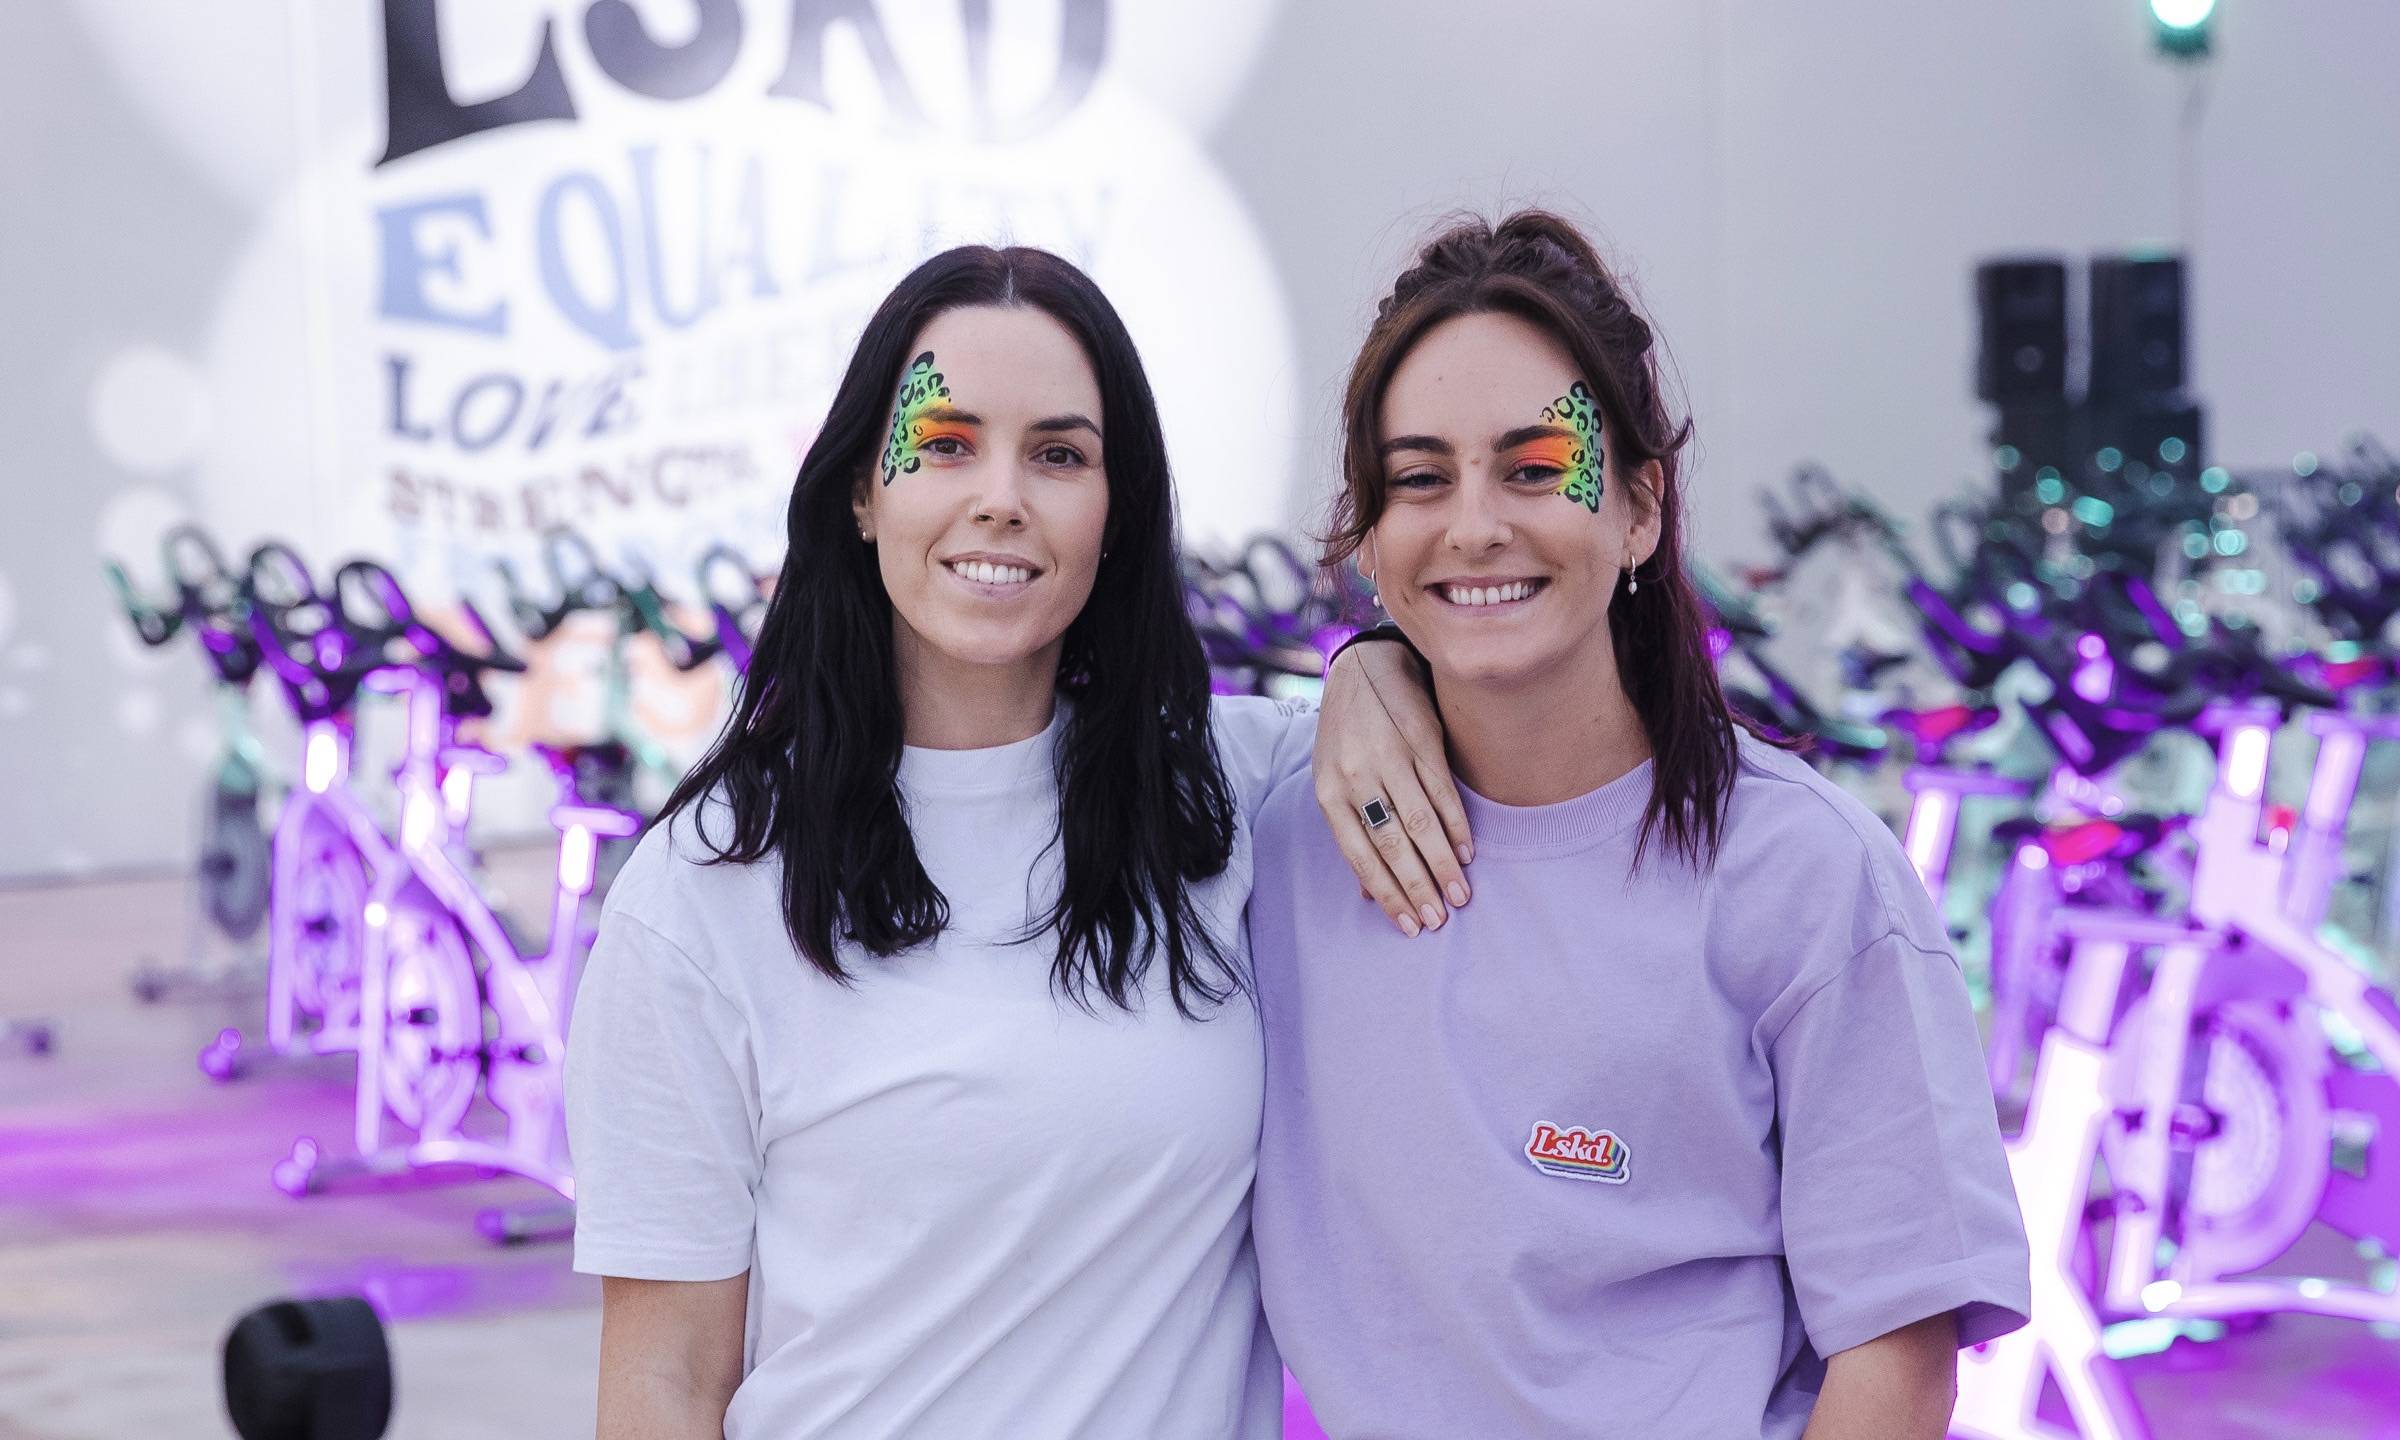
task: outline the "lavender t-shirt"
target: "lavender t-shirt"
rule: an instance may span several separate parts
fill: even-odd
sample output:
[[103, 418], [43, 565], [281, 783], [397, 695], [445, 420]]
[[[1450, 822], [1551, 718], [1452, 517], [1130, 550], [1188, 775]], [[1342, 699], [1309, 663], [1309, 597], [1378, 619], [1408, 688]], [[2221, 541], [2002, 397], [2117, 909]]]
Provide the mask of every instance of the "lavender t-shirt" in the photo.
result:
[[2029, 1304], [2029, 1259], [1963, 980], [1939, 922], [1897, 844], [1871, 814], [1790, 755], [1745, 739], [1720, 859], [1701, 874], [1655, 844], [1638, 872], [1630, 867], [1652, 771], [1648, 764], [1573, 801], [1525, 809], [1467, 797], [1476, 843], [1473, 902], [1440, 931], [1405, 940], [1359, 892], [1302, 783], [1284, 784], [1259, 818], [1250, 932], [1267, 1041], [1268, 1081], [1254, 1220], [1265, 1303], [1282, 1355], [1335, 1437], [1799, 1437], [1830, 1355], [1929, 1316], [1956, 1311], [1962, 1345], [2021, 1326]]

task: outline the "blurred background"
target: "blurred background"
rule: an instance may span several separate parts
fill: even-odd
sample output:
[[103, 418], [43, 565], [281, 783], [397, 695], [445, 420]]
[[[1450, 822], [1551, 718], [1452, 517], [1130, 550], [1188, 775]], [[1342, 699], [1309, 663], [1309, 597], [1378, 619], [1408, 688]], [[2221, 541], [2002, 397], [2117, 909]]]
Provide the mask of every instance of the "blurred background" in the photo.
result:
[[[964, 240], [1042, 244], [1086, 266], [1125, 313], [1164, 407], [1200, 619], [1226, 688], [1302, 689], [1349, 596], [1284, 564], [1328, 499], [1342, 375], [1390, 278], [1445, 214], [1541, 203], [1584, 223], [1640, 290], [1696, 424], [1694, 559], [1710, 567], [1733, 684], [1906, 829], [1938, 763], [2015, 783], [2038, 832], [1969, 823], [1958, 841], [1948, 897], [1979, 991], [2021, 1035], [2024, 1071], [1994, 1078], [2016, 1128], [2059, 1006], [2011, 1004], [1989, 910], [2081, 778], [2121, 798], [2068, 819], [2205, 808], [2221, 733], [2174, 703], [2195, 686], [2268, 697], [2286, 735], [2250, 840], [2290, 854], [2328, 745], [2300, 712], [2378, 709], [2323, 665], [2382, 664], [2387, 560], [2327, 555], [2386, 526], [2399, 477], [2373, 435], [2400, 436], [2400, 10], [2377, 0], [2026, 0], [2006, 5], [1186, 0], [49, 0], [0, 8], [6, 428], [0, 650], [0, 1058], [0, 1436], [224, 1435], [215, 1350], [235, 1314], [274, 1295], [365, 1294], [391, 1333], [403, 1436], [589, 1434], [596, 1295], [521, 1210], [556, 1174], [417, 1185], [406, 1160], [340, 1187], [307, 1173], [353, 1126], [354, 1008], [301, 1006], [298, 1039], [263, 1017], [273, 827], [291, 792], [317, 793], [306, 668], [241, 656], [346, 559], [371, 556], [443, 625], [471, 600], [527, 659], [469, 727], [497, 755], [457, 847], [499, 912], [606, 882], [608, 823], [563, 848], [546, 815], [565, 784], [635, 820], [714, 731], [780, 542], [788, 482], [871, 306], [919, 258]], [[2287, 1019], [2334, 1058], [2309, 1069], [2280, 1031], [2259, 1091], [2283, 1118], [2253, 1188], [2296, 1216], [2283, 1243], [2205, 1276], [2162, 1269], [2117, 1286], [2217, 1284], [2283, 1259], [2385, 1301], [2124, 1308], [2090, 1275], [2092, 1338], [2056, 1343], [2125, 1391], [2106, 1403], [2045, 1372], [1973, 1434], [2400, 1435], [2400, 1345], [2381, 1191], [2322, 1214], [2315, 1196], [2394, 1177], [2370, 1159], [2377, 1107], [2322, 1071], [2381, 1075], [2392, 769], [2366, 725], [2313, 927], [2347, 922], [2368, 993]], [[2030, 642], [1962, 675], [1957, 647], [2037, 630], [2127, 657], [2144, 648], [2266, 655], [2241, 675], [2125, 659], [2154, 690], [2132, 730], [2190, 742], [2174, 755], [2076, 754], [2040, 674], [2073, 658]], [[2154, 830], [2056, 863], [2130, 867], [2044, 894], [2041, 907], [2130, 903], [2224, 937], [2264, 924], [2145, 876]], [[361, 813], [396, 824], [397, 700], [369, 692], [355, 726]], [[2082, 610], [2114, 576], [2156, 601], [2156, 637]], [[337, 866], [290, 944], [324, 943], [344, 903]], [[1992, 749], [1960, 758], [1925, 715], [1950, 706]], [[1932, 593], [1967, 629], [1919, 640]], [[271, 539], [309, 574], [247, 568]], [[2030, 965], [2072, 967], [2071, 925]], [[462, 1133], [497, 1133], [470, 1084]]]

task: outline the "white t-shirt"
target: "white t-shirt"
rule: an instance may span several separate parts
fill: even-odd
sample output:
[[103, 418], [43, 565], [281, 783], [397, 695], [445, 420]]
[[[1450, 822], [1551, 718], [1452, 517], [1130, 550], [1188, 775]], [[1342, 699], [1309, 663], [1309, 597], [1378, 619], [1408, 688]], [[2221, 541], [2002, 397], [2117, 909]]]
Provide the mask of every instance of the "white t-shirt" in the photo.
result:
[[[567, 1061], [567, 1109], [577, 1177], [576, 1269], [591, 1274], [703, 1282], [750, 1272], [745, 1376], [725, 1419], [728, 1440], [976, 1440], [1251, 1440], [1280, 1433], [1280, 1366], [1260, 1314], [1249, 1214], [1262, 1100], [1263, 1042], [1246, 994], [1189, 1022], [1175, 1010], [1157, 957], [1138, 1013], [1093, 996], [1088, 1014], [1052, 986], [1053, 943], [1008, 944], [1057, 892], [1055, 749], [1065, 712], [1039, 737], [991, 750], [905, 750], [899, 777], [920, 859], [950, 904], [950, 926], [930, 944], [882, 961], [845, 946], [853, 986], [835, 984], [798, 954], [783, 928], [777, 863], [704, 866], [686, 814], [646, 836], [611, 889], [578, 995]], [[1278, 779], [1306, 765], [1315, 719], [1265, 700], [1218, 698], [1212, 727], [1240, 825], [1227, 871], [1194, 889], [1195, 905], [1248, 973], [1241, 914], [1251, 887], [1250, 819]], [[724, 839], [731, 817], [717, 811], [709, 833]]]

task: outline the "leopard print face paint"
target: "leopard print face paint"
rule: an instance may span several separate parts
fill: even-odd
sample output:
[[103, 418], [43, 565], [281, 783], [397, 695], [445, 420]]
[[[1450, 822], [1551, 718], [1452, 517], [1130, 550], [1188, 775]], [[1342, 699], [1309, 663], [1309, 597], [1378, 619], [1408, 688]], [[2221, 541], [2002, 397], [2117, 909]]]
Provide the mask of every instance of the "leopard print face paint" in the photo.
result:
[[1543, 421], [1567, 426], [1576, 437], [1565, 457], [1558, 493], [1596, 513], [1603, 493], [1605, 457], [1600, 435], [1601, 425], [1595, 399], [1587, 385], [1578, 379], [1571, 387], [1569, 393], [1542, 411]]
[[905, 372], [896, 397], [891, 431], [882, 458], [882, 483], [889, 487], [900, 473], [914, 473], [920, 468], [922, 447], [933, 437], [933, 427], [926, 418], [928, 412], [949, 401], [951, 394], [935, 364], [934, 354], [929, 350], [916, 357]]

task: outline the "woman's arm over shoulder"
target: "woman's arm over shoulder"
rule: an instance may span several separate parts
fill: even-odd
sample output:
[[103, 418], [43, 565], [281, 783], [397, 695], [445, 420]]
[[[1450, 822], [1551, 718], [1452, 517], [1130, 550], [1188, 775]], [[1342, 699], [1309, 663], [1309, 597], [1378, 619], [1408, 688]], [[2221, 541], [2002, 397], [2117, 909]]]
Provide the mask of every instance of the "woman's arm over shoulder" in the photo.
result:
[[727, 1279], [701, 1282], [608, 1278], [604, 1279], [597, 1440], [722, 1440], [727, 1409], [742, 1379], [749, 1279], [747, 1272]]

